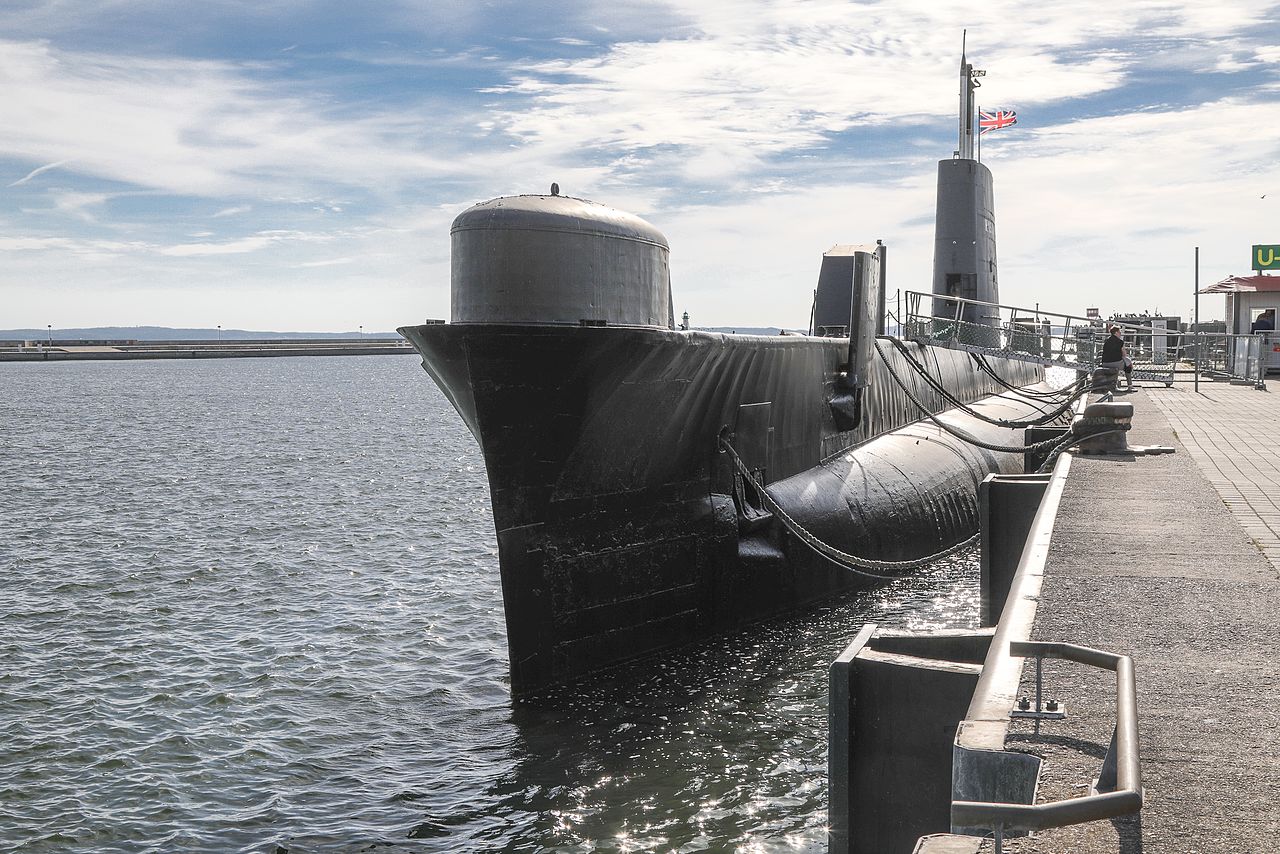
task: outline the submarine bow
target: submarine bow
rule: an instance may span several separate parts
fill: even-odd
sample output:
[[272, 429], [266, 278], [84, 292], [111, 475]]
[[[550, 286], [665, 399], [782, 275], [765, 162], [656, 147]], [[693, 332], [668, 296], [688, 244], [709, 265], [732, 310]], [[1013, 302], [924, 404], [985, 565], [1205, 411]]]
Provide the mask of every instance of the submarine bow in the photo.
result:
[[[845, 552], [888, 560], [907, 560], [938, 552], [969, 537], [978, 525], [976, 488], [988, 472], [1021, 472], [1022, 454], [982, 450], [921, 421], [921, 412], [886, 371], [885, 360], [933, 414], [991, 444], [1021, 441], [1020, 433], [956, 410], [910, 368], [908, 353], [958, 398], [994, 420], [1024, 417], [1031, 411], [962, 353], [905, 344], [905, 352], [875, 337], [883, 249], [850, 246], [828, 254], [850, 296], [823, 326], [833, 337], [728, 335], [672, 328], [668, 242], [640, 218], [584, 200], [553, 195], [510, 197], [480, 204], [458, 216], [452, 232], [452, 322], [402, 328], [475, 437], [484, 456], [497, 534], [513, 694], [529, 693], [659, 649], [690, 642], [868, 583], [809, 550], [765, 508], [720, 444], [727, 436], [751, 478], [808, 531]], [[1002, 380], [1016, 387], [1043, 380], [1039, 367], [1012, 362], [1001, 365]], [[857, 396], [857, 418], [846, 403]]]

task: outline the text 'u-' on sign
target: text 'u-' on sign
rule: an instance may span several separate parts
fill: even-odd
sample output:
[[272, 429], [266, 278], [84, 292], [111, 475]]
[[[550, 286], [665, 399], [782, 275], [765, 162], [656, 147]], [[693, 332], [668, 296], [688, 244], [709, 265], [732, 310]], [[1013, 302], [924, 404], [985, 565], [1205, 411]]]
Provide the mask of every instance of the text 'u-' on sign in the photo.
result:
[[1280, 269], [1280, 245], [1253, 245], [1252, 250], [1252, 269], [1259, 271], [1273, 269]]

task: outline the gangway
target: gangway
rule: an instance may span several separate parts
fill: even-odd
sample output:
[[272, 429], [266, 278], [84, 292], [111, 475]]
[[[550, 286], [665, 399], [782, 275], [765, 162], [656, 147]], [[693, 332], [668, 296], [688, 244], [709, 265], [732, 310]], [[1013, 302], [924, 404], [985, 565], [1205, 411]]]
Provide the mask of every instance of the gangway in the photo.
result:
[[[1120, 326], [1134, 364], [1133, 379], [1172, 385], [1183, 338], [1181, 330], [1113, 322], [1030, 308], [904, 290], [905, 311], [900, 319], [904, 337], [928, 345], [1089, 372], [1099, 365], [1101, 353], [1110, 326]], [[983, 322], [967, 321], [965, 317], [981, 317]]]

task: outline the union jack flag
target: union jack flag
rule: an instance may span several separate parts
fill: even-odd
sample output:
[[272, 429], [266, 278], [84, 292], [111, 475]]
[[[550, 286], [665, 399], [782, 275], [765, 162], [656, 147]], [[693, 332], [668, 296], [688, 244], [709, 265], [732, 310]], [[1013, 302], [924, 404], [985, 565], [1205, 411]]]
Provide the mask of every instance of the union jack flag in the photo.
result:
[[985, 134], [990, 131], [1005, 128], [1017, 124], [1017, 116], [1014, 110], [998, 110], [991, 112], [979, 110], [979, 116], [980, 134]]

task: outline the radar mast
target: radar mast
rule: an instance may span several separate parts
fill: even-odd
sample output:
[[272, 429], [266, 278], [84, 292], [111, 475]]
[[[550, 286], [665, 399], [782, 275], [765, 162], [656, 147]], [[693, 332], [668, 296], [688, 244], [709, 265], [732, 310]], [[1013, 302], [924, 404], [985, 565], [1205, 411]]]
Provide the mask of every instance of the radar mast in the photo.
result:
[[962, 53], [960, 67], [959, 143], [956, 156], [961, 159], [975, 159], [974, 148], [974, 124], [975, 112], [974, 91], [981, 86], [977, 79], [985, 76], [985, 70], [976, 69], [966, 60], [967, 29], [962, 36]]

